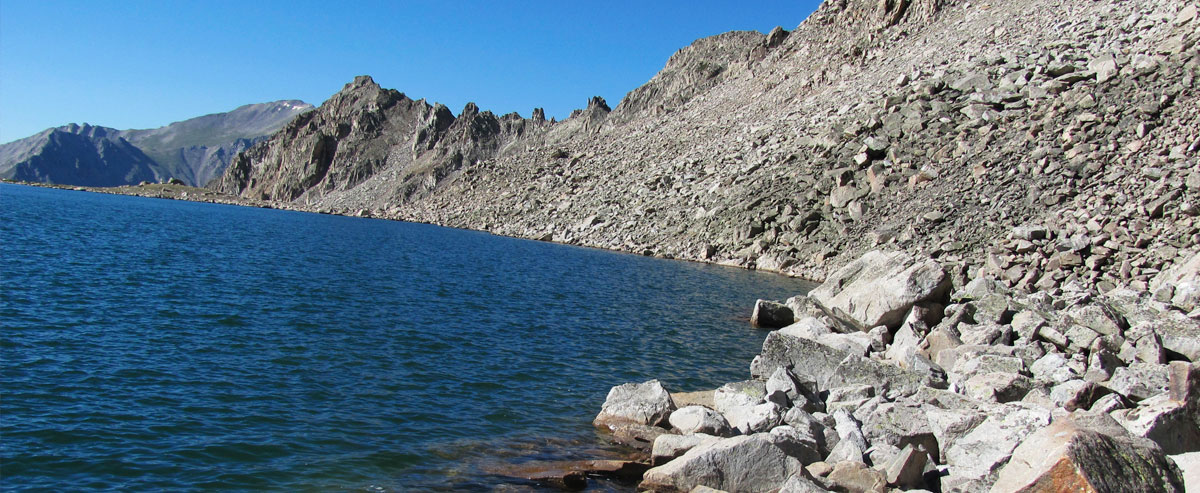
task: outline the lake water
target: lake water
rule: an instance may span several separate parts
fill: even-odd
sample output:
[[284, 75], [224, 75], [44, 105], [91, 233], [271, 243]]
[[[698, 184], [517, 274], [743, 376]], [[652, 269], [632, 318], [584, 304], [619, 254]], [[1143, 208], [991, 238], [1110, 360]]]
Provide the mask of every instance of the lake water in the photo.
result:
[[671, 390], [697, 390], [748, 377], [748, 364], [766, 336], [746, 321], [755, 298], [781, 299], [807, 290], [807, 283], [775, 275], [514, 239], [426, 225], [6, 185], [0, 185], [0, 484], [7, 490], [207, 490], [369, 491], [488, 490], [507, 482], [489, 464], [587, 455], [605, 448], [590, 424], [611, 385], [658, 378]]

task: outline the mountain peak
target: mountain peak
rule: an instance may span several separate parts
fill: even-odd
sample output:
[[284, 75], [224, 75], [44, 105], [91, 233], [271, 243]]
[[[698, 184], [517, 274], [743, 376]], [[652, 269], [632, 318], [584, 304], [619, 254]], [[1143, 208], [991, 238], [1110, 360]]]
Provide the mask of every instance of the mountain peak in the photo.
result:
[[[108, 186], [137, 183], [143, 180], [155, 181], [171, 177], [180, 179], [191, 185], [202, 185], [222, 173], [233, 155], [274, 132], [296, 116], [314, 108], [301, 100], [282, 100], [273, 102], [243, 105], [229, 112], [210, 114], [151, 129], [123, 130], [84, 123], [73, 123], [49, 129], [32, 136], [0, 146], [0, 177], [21, 180], [62, 184]], [[121, 152], [107, 152], [116, 145]], [[79, 168], [75, 163], [83, 163], [88, 169]], [[110, 168], [121, 172], [104, 172]]]

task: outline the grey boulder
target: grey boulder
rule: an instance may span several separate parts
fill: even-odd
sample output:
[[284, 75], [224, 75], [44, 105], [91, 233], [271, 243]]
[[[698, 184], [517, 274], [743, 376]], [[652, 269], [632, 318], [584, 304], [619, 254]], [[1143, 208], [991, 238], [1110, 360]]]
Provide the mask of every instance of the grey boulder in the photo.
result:
[[904, 252], [871, 251], [832, 274], [822, 285], [810, 292], [809, 296], [831, 310], [841, 310], [865, 327], [884, 325], [894, 328], [898, 327], [914, 304], [924, 301], [938, 301], [947, 294], [951, 286], [951, 278], [936, 261], [926, 258], [919, 258]]
[[700, 433], [721, 436], [728, 436], [731, 431], [729, 424], [721, 414], [714, 410], [698, 405], [693, 405], [680, 408], [670, 414], [669, 421], [670, 425], [681, 433], [685, 434]]
[[608, 394], [600, 412], [593, 422], [595, 426], [613, 429], [620, 426], [629, 424], [651, 426], [661, 426], [667, 423], [669, 416], [676, 407], [669, 393], [656, 379], [642, 383], [628, 383], [613, 387]]
[[1013, 453], [1012, 458], [1001, 472], [991, 492], [1058, 491], [1131, 492], [1183, 492], [1183, 480], [1179, 470], [1154, 443], [1123, 434], [1118, 426], [1103, 414], [1085, 419], [1059, 419], [1049, 426], [1029, 435]]
[[639, 489], [643, 490], [687, 492], [701, 486], [727, 491], [750, 492], [771, 492], [779, 490], [791, 476], [802, 474], [803, 466], [799, 460], [788, 455], [770, 434], [754, 434], [724, 439], [692, 448], [681, 456], [661, 466], [652, 468], [645, 473]]
[[751, 318], [751, 322], [755, 327], [770, 328], [780, 328], [791, 324], [794, 322], [792, 309], [784, 304], [767, 300], [760, 299], [756, 301]]

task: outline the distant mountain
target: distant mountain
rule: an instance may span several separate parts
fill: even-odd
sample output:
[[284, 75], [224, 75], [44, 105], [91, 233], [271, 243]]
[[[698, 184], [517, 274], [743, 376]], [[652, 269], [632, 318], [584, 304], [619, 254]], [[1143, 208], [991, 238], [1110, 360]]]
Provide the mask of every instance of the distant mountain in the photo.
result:
[[246, 105], [229, 112], [206, 115], [153, 129], [123, 130], [97, 126], [72, 124], [46, 130], [30, 137], [0, 146], [0, 178], [36, 182], [91, 186], [116, 186], [176, 178], [189, 185], [200, 186], [221, 175], [234, 156], [270, 135], [300, 114], [312, 109], [311, 105], [295, 99], [268, 103]]
[[0, 146], [0, 178], [47, 183], [100, 186], [114, 186], [149, 181], [159, 181], [162, 176], [157, 163], [140, 149], [120, 136], [120, 130], [98, 126], [70, 124], [62, 127], [48, 129], [33, 136]]

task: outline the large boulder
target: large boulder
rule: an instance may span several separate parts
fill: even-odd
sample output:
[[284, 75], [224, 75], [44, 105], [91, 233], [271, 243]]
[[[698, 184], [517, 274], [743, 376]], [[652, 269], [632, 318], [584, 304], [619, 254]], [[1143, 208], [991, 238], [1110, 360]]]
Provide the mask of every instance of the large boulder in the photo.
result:
[[714, 403], [716, 410], [723, 415], [731, 427], [744, 434], [768, 431], [773, 427], [782, 423], [782, 409], [779, 404], [766, 401], [767, 396], [764, 382], [756, 380], [745, 381], [726, 384], [716, 390], [714, 394]]
[[788, 479], [780, 489], [778, 493], [826, 493], [828, 490], [814, 481], [802, 475], [795, 475]]
[[700, 485], [720, 490], [743, 492], [771, 492], [779, 490], [790, 477], [802, 474], [803, 466], [799, 460], [790, 456], [776, 443], [776, 439], [769, 434], [760, 434], [739, 436], [697, 446], [676, 459], [661, 466], [652, 468], [646, 472], [639, 489], [666, 492], [689, 492]]
[[1151, 292], [1160, 293], [1165, 300], [1186, 311], [1190, 311], [1200, 307], [1200, 253], [1196, 253], [1185, 262], [1178, 264], [1159, 273], [1150, 283]]
[[1167, 389], [1169, 378], [1169, 374], [1167, 365], [1147, 363], [1135, 363], [1126, 367], [1117, 368], [1109, 381], [1105, 382], [1106, 387], [1122, 395], [1135, 401], [1140, 401], [1164, 393]]
[[1172, 310], [1161, 314], [1148, 324], [1159, 338], [1163, 349], [1179, 354], [1193, 362], [1200, 362], [1200, 323], [1184, 314]]
[[668, 391], [656, 379], [642, 383], [628, 383], [613, 387], [608, 394], [600, 412], [593, 422], [595, 426], [612, 430], [624, 425], [640, 425], [658, 427], [666, 424], [670, 414], [677, 408]]
[[904, 252], [871, 251], [843, 267], [827, 278], [826, 282], [811, 292], [809, 296], [831, 310], [840, 310], [867, 328], [883, 325], [896, 329], [902, 323], [905, 315], [915, 304], [924, 301], [939, 301], [946, 296], [951, 286], [951, 278], [936, 261], [926, 258], [919, 258]]
[[853, 461], [843, 461], [834, 465], [832, 471], [826, 479], [831, 485], [833, 490], [840, 491], [883, 493], [886, 489], [887, 482], [884, 473], [861, 462]]
[[982, 411], [975, 409], [967, 409], [951, 410], [943, 409], [933, 406], [929, 406], [926, 413], [930, 429], [938, 443], [940, 456], [934, 456], [941, 463], [945, 463], [947, 459], [946, 454], [947, 450], [953, 446], [956, 441], [969, 433], [986, 419], [987, 415]]
[[1197, 424], [1195, 411], [1184, 402], [1174, 400], [1165, 395], [1160, 395], [1142, 402], [1140, 406], [1130, 409], [1117, 410], [1111, 414], [1119, 423], [1133, 435], [1149, 439], [1156, 443], [1168, 454], [1176, 454], [1200, 451], [1200, 428]]
[[718, 441], [722, 437], [699, 433], [686, 435], [666, 434], [658, 436], [653, 443], [651, 451], [651, 465], [661, 465], [682, 455], [691, 449], [704, 444]]
[[867, 440], [873, 445], [884, 443], [899, 448], [913, 446], [926, 451], [936, 458], [940, 455], [939, 445], [931, 427], [926, 413], [919, 402], [903, 399], [895, 402], [883, 403], [870, 412], [860, 416], [863, 422], [862, 430]]
[[920, 374], [891, 365], [845, 352], [807, 338], [797, 337], [773, 331], [765, 339], [762, 351], [751, 363], [751, 375], [760, 378], [769, 378], [780, 368], [788, 368], [793, 374], [814, 380], [820, 389], [861, 384], [869, 385], [886, 390], [895, 390], [907, 396], [927, 386], [946, 388], [946, 382], [928, 374]]
[[721, 436], [728, 436], [731, 432], [731, 427], [725, 418], [718, 412], [703, 406], [695, 405], [682, 407], [670, 414], [669, 421], [670, 425], [681, 433], [685, 434], [700, 433]]
[[1184, 482], [1179, 470], [1153, 442], [1130, 436], [1104, 414], [1059, 419], [1049, 426], [1031, 434], [1015, 450], [1010, 461], [1000, 472], [999, 477], [991, 489], [992, 493], [1009, 492], [1060, 491], [1121, 492], [1183, 492]]
[[823, 456], [821, 452], [820, 443], [825, 440], [812, 427], [795, 427], [788, 425], [776, 426], [769, 432], [776, 445], [783, 449], [786, 454], [799, 460], [806, 465], [822, 460]]
[[[1200, 491], [1200, 452], [1190, 452], [1192, 453], [1179, 454], [1169, 457], [1174, 461], [1181, 471], [1184, 481], [1184, 487], [1185, 491]], [[796, 490], [800, 492], [806, 490]]]
[[756, 301], [751, 317], [751, 322], [755, 327], [770, 328], [780, 328], [791, 324], [795, 321], [792, 309], [784, 304], [767, 300], [760, 299]]
[[1008, 462], [1014, 449], [1032, 433], [1051, 424], [1051, 411], [1023, 403], [1009, 403], [989, 409], [989, 417], [958, 439], [946, 449], [945, 456], [950, 467], [951, 476], [944, 481], [943, 486], [951, 485], [966, 490], [985, 489], [995, 481], [997, 472]]

